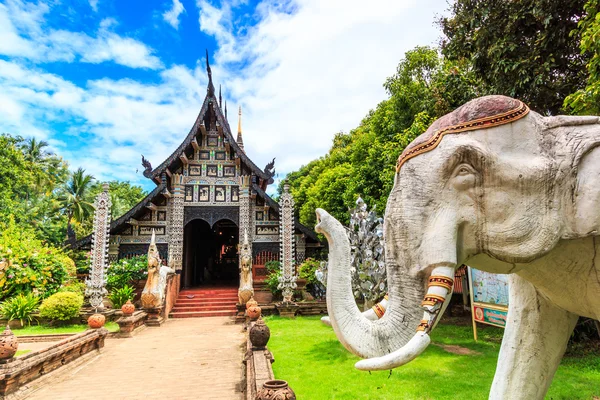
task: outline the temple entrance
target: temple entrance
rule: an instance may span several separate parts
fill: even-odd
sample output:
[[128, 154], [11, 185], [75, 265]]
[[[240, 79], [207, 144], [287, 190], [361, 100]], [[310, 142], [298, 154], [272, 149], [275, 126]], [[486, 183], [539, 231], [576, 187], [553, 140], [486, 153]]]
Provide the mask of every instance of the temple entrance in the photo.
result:
[[211, 227], [205, 220], [197, 219], [186, 224], [184, 232], [184, 252], [182, 278], [183, 287], [210, 286], [239, 286], [238, 255], [239, 229], [234, 222], [227, 220], [219, 220]]

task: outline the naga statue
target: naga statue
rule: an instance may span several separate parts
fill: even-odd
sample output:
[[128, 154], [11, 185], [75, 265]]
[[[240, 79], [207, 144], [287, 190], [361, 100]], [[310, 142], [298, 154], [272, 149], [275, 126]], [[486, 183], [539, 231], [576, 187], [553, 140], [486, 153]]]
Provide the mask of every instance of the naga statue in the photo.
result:
[[150, 162], [142, 155], [142, 165], [144, 168], [144, 169], [143, 173], [144, 177], [151, 179], [152, 177], [152, 166]]
[[275, 163], [275, 158], [273, 158], [273, 160], [265, 166], [264, 171], [264, 173], [268, 175], [269, 177], [268, 184], [272, 184], [274, 181], [273, 177], [275, 176], [275, 171], [274, 167]]
[[252, 298], [254, 294], [252, 275], [252, 256], [248, 239], [247, 230], [244, 233], [244, 241], [241, 247], [240, 268], [240, 286], [238, 292], [239, 303], [244, 304]]
[[152, 229], [152, 237], [148, 252], [148, 272], [146, 284], [142, 292], [141, 299], [142, 307], [145, 309], [161, 308], [164, 301], [164, 297], [167, 281], [167, 277], [170, 273], [174, 273], [173, 269], [167, 266], [163, 265], [155, 241], [155, 233]]

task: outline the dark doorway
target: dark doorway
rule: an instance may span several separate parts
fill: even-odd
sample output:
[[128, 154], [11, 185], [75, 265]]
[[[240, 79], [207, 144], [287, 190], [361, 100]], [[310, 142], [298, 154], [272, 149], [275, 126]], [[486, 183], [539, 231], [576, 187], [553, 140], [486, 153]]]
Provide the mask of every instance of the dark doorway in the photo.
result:
[[198, 219], [190, 222], [186, 225], [184, 232], [184, 265], [182, 277], [183, 286], [187, 287], [219, 285], [235, 286], [239, 285], [238, 256], [239, 230], [234, 222], [227, 220], [221, 220], [215, 223], [212, 228], [206, 221]]

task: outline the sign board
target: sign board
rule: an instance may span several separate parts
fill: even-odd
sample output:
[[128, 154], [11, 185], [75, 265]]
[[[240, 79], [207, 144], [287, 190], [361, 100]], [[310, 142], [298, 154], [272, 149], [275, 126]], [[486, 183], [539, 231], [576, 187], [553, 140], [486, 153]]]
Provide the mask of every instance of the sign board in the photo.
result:
[[477, 331], [476, 322], [487, 324], [500, 327], [505, 327], [508, 309], [508, 275], [490, 273], [469, 267], [469, 277], [472, 317], [473, 321], [474, 337], [477, 341]]

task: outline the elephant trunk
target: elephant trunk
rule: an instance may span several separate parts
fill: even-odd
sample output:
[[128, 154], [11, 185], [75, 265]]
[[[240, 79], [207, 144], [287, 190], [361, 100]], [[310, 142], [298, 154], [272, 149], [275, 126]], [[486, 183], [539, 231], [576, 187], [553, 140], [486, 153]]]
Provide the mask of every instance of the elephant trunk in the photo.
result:
[[[383, 317], [377, 321], [371, 321], [363, 315], [356, 304], [352, 293], [350, 267], [350, 246], [345, 228], [324, 210], [317, 209], [317, 217], [319, 221], [316, 230], [326, 236], [330, 247], [327, 289], [327, 304], [332, 326], [339, 340], [351, 352], [367, 360], [359, 361], [355, 366], [362, 370], [384, 370], [397, 367], [409, 362], [420, 354], [430, 343], [429, 333], [446, 305], [452, 286], [453, 271], [456, 264], [455, 240], [453, 256], [445, 257], [446, 261], [426, 265], [432, 268], [415, 268], [409, 249], [404, 249], [402, 256], [396, 257], [388, 248], [386, 256], [386, 265], [390, 290], [388, 307]], [[440, 261], [440, 253], [448, 253], [434, 248], [425, 250]], [[431, 274], [430, 285], [426, 293], [426, 287]], [[438, 243], [439, 237], [434, 243]]]

